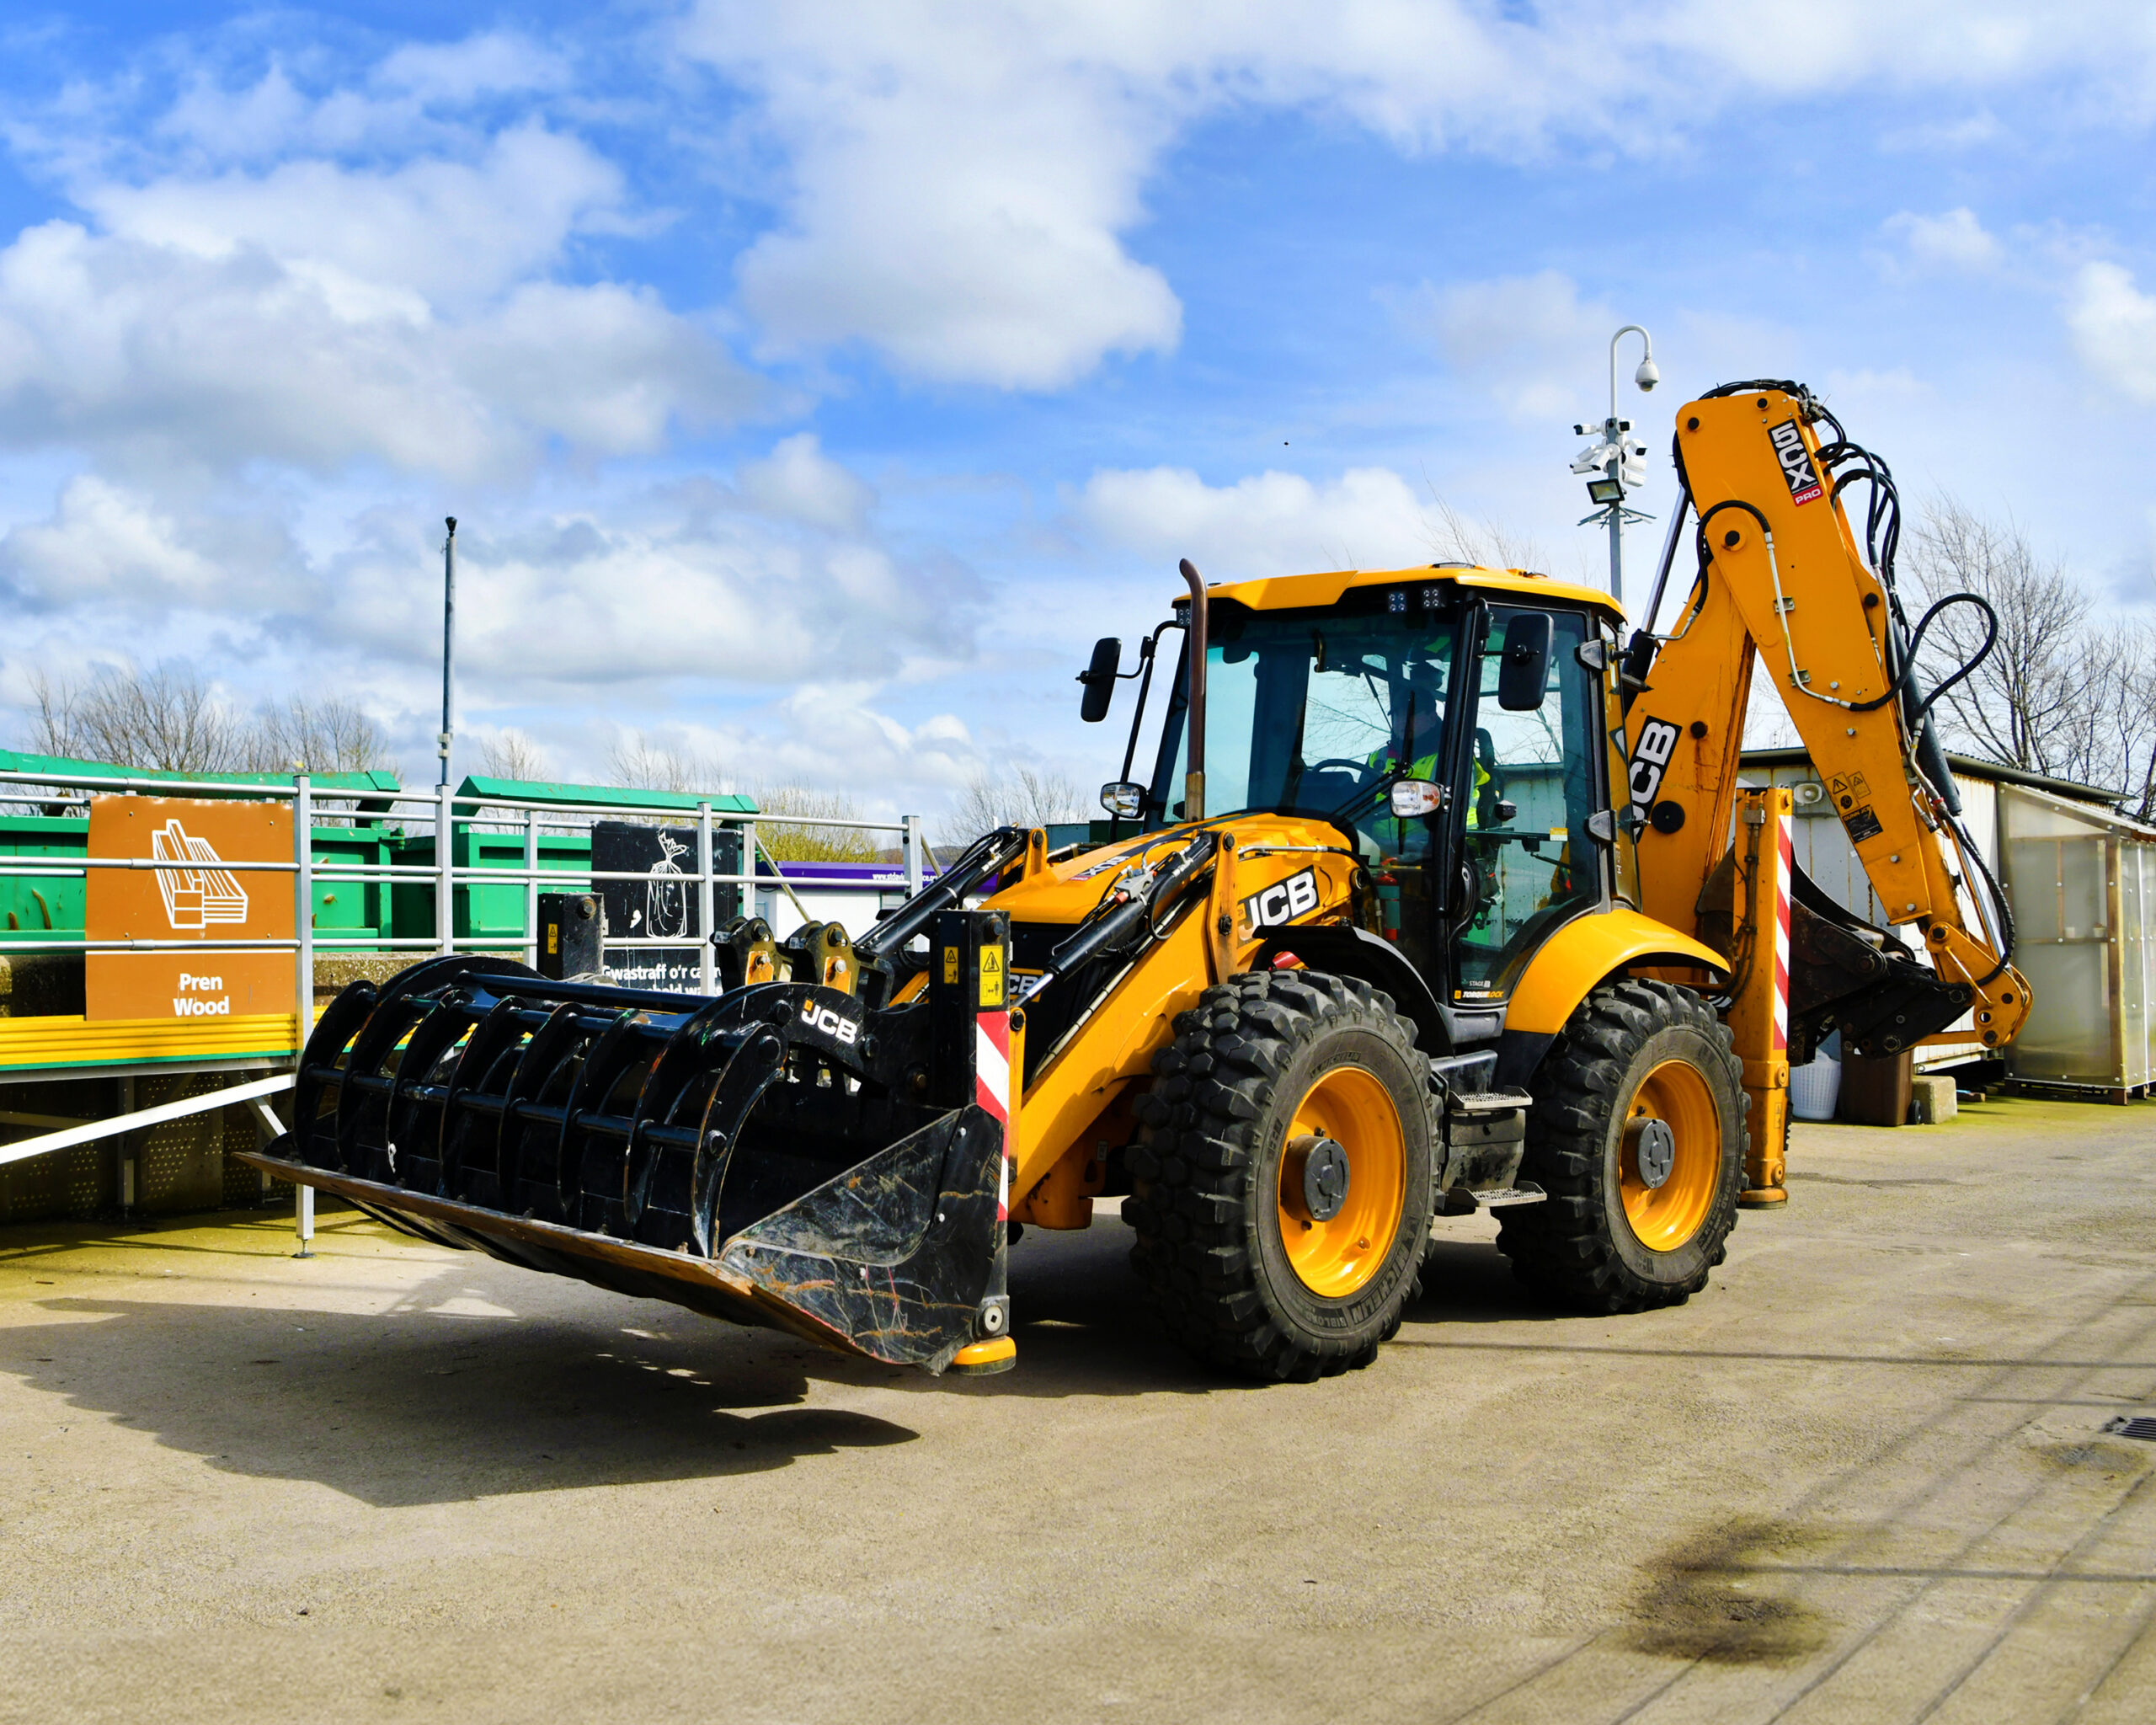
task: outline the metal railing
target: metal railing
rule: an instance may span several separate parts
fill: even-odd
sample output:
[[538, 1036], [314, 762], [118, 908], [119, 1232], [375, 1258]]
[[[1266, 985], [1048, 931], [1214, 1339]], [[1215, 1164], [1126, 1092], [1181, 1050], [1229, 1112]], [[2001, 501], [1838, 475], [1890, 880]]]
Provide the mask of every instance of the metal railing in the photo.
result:
[[[542, 883], [650, 882], [650, 872], [542, 866], [542, 838], [547, 831], [586, 833], [600, 820], [696, 825], [697, 866], [662, 878], [697, 895], [697, 936], [606, 935], [606, 948], [697, 949], [699, 990], [708, 995], [718, 985], [712, 943], [718, 888], [736, 885], [748, 893], [783, 892], [808, 921], [798, 890], [864, 889], [857, 879], [811, 874], [789, 878], [759, 834], [760, 826], [897, 833], [905, 891], [910, 897], [924, 885], [932, 862], [920, 814], [887, 820], [715, 810], [708, 797], [690, 808], [655, 804], [585, 804], [458, 794], [450, 790], [337, 792], [338, 804], [364, 804], [366, 817], [393, 818], [398, 809], [424, 810], [412, 824], [433, 826], [435, 857], [424, 864], [316, 861], [313, 793], [309, 775], [298, 774], [291, 785], [233, 785], [165, 778], [93, 777], [0, 771], [0, 785], [163, 796], [208, 795], [220, 801], [290, 801], [295, 851], [291, 861], [217, 861], [220, 871], [293, 875], [295, 936], [286, 938], [8, 938], [0, 944], [4, 953], [291, 950], [304, 1038], [318, 953], [522, 951], [536, 966], [538, 955], [538, 898]], [[433, 884], [435, 927], [430, 937], [372, 933], [317, 936], [313, 926], [313, 890], [318, 884]], [[518, 884], [526, 886], [520, 933], [456, 933], [457, 889]], [[85, 857], [0, 859], [0, 873], [27, 878], [84, 879], [94, 869], [187, 871], [202, 867], [200, 861]], [[522, 867], [456, 861], [457, 830], [522, 833]], [[716, 836], [722, 827], [739, 830], [742, 871], [718, 869]], [[24, 798], [44, 804], [78, 805], [91, 799], [84, 796]]]
[[[202, 795], [222, 802], [290, 802], [294, 849], [291, 860], [0, 857], [0, 876], [88, 879], [91, 870], [186, 871], [211, 866], [221, 873], [291, 875], [295, 934], [290, 937], [88, 938], [56, 937], [6, 937], [0, 953], [83, 953], [290, 951], [294, 956], [296, 1042], [302, 1045], [312, 1024], [316, 957], [323, 952], [435, 952], [520, 950], [536, 968], [539, 953], [538, 898], [544, 882], [574, 890], [582, 883], [650, 882], [650, 872], [542, 866], [542, 841], [547, 832], [586, 834], [601, 820], [696, 825], [696, 868], [662, 877], [696, 895], [696, 936], [606, 935], [604, 948], [696, 949], [698, 989], [708, 995], [718, 988], [712, 943], [719, 889], [744, 888], [752, 912], [758, 892], [784, 892], [805, 921], [810, 919], [797, 889], [864, 889], [857, 878], [811, 873], [790, 879], [758, 831], [773, 826], [897, 833], [906, 895], [919, 893], [933, 863], [919, 814], [888, 821], [716, 810], [707, 797], [693, 805], [546, 802], [433, 792], [335, 791], [336, 820], [360, 823], [400, 818], [408, 828], [433, 826], [435, 858], [421, 864], [316, 860], [315, 796], [310, 775], [298, 774], [289, 787], [157, 777], [77, 777], [0, 771], [0, 785], [75, 793], [20, 798], [46, 807], [84, 807], [98, 794]], [[0, 1166], [127, 1134], [212, 1108], [243, 1104], [261, 1110], [273, 1129], [266, 1098], [291, 1087], [291, 1071], [138, 1111], [128, 1101], [116, 1117], [77, 1124], [26, 1116], [8, 1124], [56, 1128], [0, 1147]], [[344, 883], [433, 884], [435, 929], [425, 937], [379, 932], [317, 936], [313, 924], [316, 886]], [[456, 933], [458, 888], [523, 884], [521, 931], [515, 933]], [[521, 834], [522, 867], [456, 862], [458, 831]], [[302, 1186], [295, 1198], [299, 1256], [309, 1257], [314, 1229], [313, 1189]], [[741, 870], [716, 868], [719, 830], [737, 830]], [[121, 1204], [131, 1208], [132, 1156], [125, 1156]]]

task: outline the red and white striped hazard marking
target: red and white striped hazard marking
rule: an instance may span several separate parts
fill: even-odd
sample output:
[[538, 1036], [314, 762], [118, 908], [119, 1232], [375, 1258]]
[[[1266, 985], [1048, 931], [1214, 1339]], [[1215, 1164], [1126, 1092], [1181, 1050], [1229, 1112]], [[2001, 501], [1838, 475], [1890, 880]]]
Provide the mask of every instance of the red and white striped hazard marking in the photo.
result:
[[1007, 1011], [998, 1009], [977, 1013], [976, 1058], [976, 1104], [996, 1120], [1003, 1143], [997, 1215], [999, 1220], [1007, 1220], [1011, 1171], [1010, 1120], [1010, 1026]]
[[1785, 1053], [1788, 1041], [1791, 908], [1790, 883], [1793, 868], [1793, 819], [1788, 812], [1778, 814], [1778, 865], [1775, 880], [1774, 991], [1772, 1049], [1776, 1055]]

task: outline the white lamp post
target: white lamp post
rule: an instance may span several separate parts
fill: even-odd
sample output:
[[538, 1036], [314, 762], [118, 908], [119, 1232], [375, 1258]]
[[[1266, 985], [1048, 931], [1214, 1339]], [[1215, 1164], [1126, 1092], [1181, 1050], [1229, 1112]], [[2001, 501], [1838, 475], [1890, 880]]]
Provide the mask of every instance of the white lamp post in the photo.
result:
[[[1582, 451], [1571, 467], [1573, 473], [1587, 475], [1590, 499], [1599, 507], [1579, 524], [1606, 523], [1609, 537], [1610, 593], [1621, 606], [1623, 601], [1621, 530], [1625, 521], [1649, 521], [1652, 516], [1625, 507], [1626, 493], [1646, 483], [1646, 446], [1630, 437], [1632, 422], [1618, 415], [1617, 353], [1622, 337], [1633, 332], [1641, 335], [1645, 354], [1633, 379], [1641, 393], [1651, 391], [1660, 379], [1653, 358], [1651, 335], [1641, 325], [1626, 324], [1611, 338], [1609, 414], [1599, 428], [1599, 440]], [[1575, 435], [1587, 435], [1589, 425], [1575, 424]]]

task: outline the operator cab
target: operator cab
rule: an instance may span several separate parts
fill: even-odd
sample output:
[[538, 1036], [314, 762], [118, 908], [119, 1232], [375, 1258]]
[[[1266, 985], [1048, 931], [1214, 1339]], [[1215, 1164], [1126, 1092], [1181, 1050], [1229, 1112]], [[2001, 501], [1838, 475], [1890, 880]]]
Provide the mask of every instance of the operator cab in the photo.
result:
[[[1598, 630], [1584, 607], [1513, 603], [1524, 579], [1486, 596], [1448, 579], [1351, 585], [1322, 605], [1276, 608], [1214, 591], [1208, 599], [1206, 819], [1259, 812], [1301, 815], [1331, 823], [1362, 864], [1374, 899], [1374, 928], [1417, 968], [1439, 1000], [1469, 1012], [1499, 1005], [1553, 928], [1608, 899], [1609, 848], [1588, 825], [1609, 804], [1602, 748], [1604, 680], [1580, 650]], [[1188, 667], [1180, 662], [1141, 820], [1149, 830], [1182, 820]], [[1400, 807], [1438, 804], [1428, 813], [1396, 814]]]

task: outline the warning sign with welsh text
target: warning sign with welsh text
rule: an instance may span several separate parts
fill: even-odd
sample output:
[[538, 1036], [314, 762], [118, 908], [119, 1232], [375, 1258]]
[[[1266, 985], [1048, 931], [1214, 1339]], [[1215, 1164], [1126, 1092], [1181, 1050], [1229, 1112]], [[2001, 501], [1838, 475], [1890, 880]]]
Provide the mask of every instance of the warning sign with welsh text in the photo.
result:
[[91, 1019], [210, 1019], [292, 1012], [296, 963], [291, 950], [233, 948], [223, 943], [292, 939], [295, 930], [295, 879], [290, 872], [232, 868], [234, 863], [292, 862], [292, 812], [282, 804], [114, 796], [93, 800], [89, 825], [88, 855], [155, 865], [121, 868], [90, 867], [85, 884], [86, 937], [92, 941], [184, 942], [187, 948], [87, 954], [85, 971], [86, 1016]]

